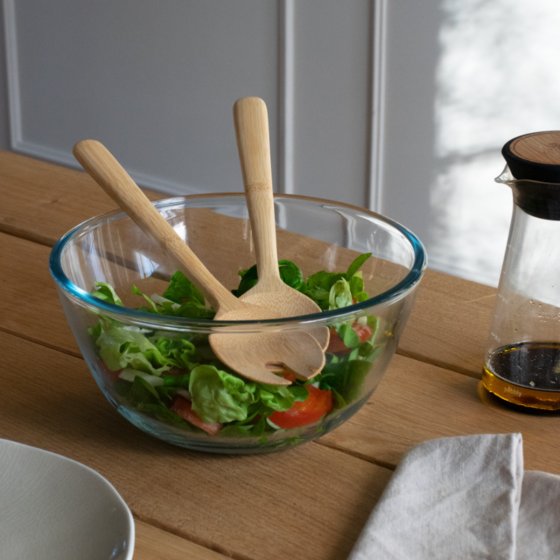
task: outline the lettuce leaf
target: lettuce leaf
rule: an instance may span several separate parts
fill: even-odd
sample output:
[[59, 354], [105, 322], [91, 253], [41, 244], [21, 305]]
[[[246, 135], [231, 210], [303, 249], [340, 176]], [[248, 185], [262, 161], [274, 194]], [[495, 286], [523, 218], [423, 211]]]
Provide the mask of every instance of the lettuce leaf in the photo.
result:
[[159, 313], [158, 309], [156, 305], [152, 300], [151, 298], [150, 298], [142, 292], [133, 284], [131, 290], [133, 295], [139, 295], [143, 297], [148, 303], [150, 307], [149, 311], [152, 311], [156, 313]]
[[112, 304], [117, 305], [122, 307], [123, 305], [122, 301], [116, 293], [113, 287], [109, 284], [102, 282], [95, 282], [96, 290], [92, 292], [92, 295], [97, 298]]
[[364, 291], [364, 283], [362, 277], [362, 273], [363, 272], [359, 271], [351, 277], [349, 281], [350, 289], [353, 298], [358, 302], [364, 301], [369, 299], [369, 294]]
[[283, 386], [265, 385], [259, 384], [259, 390], [260, 404], [271, 410], [264, 413], [269, 414], [273, 411], [285, 411], [292, 407], [296, 399], [297, 392], [290, 391], [290, 387]]
[[338, 309], [352, 305], [353, 301], [352, 300], [353, 295], [351, 289], [350, 283], [345, 279], [341, 278], [334, 283], [329, 292], [329, 303], [328, 310]]
[[114, 385], [115, 390], [120, 397], [126, 400], [126, 402], [136, 410], [167, 424], [179, 427], [188, 431], [197, 431], [197, 428], [194, 427], [168, 408], [163, 402], [157, 390], [142, 378], [137, 375], [132, 383], [121, 379], [117, 380]]
[[[157, 302], [156, 304], [152, 299], [142, 292], [134, 285], [132, 287], [132, 293], [143, 297], [148, 302], [149, 306], [142, 306], [138, 309], [144, 311], [168, 316], [201, 319], [213, 319], [215, 315], [215, 310], [204, 305], [204, 299], [200, 293], [179, 270], [173, 275], [172, 280], [180, 273], [185, 281], [177, 280], [182, 283], [172, 290], [172, 295], [184, 294], [184, 303], [180, 303], [161, 297], [152, 296]], [[187, 292], [194, 296], [190, 302], [186, 296]], [[189, 292], [186, 288], [189, 284], [194, 291]], [[169, 293], [169, 288], [165, 293]], [[199, 302], [202, 297], [202, 303]]]
[[180, 271], [176, 271], [171, 278], [170, 283], [168, 287], [162, 296], [178, 304], [189, 302], [199, 306], [205, 306], [204, 296], [202, 294], [186, 276]]
[[234, 374], [229, 373], [210, 365], [201, 365], [192, 370], [190, 377], [189, 388], [192, 398], [192, 407], [205, 421], [225, 423], [235, 421], [240, 425], [245, 423], [248, 418], [257, 416], [266, 417], [270, 415], [275, 411], [285, 411], [292, 407], [296, 400], [306, 400], [309, 391], [304, 387], [295, 385], [290, 387], [269, 385], [246, 381]]
[[202, 359], [194, 344], [188, 340], [181, 338], [173, 339], [162, 336], [150, 337], [150, 340], [167, 362], [179, 368], [184, 369], [191, 370], [201, 363]]
[[[303, 273], [296, 264], [288, 260], [279, 260], [278, 263], [280, 277], [285, 284], [301, 292], [304, 287]], [[241, 279], [238, 289], [231, 292], [237, 297], [239, 297], [248, 291], [257, 284], [258, 278], [258, 274], [257, 265], [253, 265], [252, 267], [238, 272]]]
[[322, 310], [328, 310], [337, 309], [351, 305], [354, 299], [359, 302], [369, 299], [369, 295], [363, 291], [364, 289], [362, 274], [358, 269], [371, 257], [371, 253], [367, 253], [359, 256], [351, 263], [346, 273], [335, 273], [324, 271], [320, 271], [308, 277], [305, 288], [302, 291], [312, 299], [320, 306]]
[[189, 391], [192, 397], [192, 409], [206, 422], [216, 422], [223, 423], [227, 422], [245, 420], [248, 415], [249, 406], [257, 400], [257, 383], [245, 383], [242, 379], [210, 365], [201, 365], [192, 370], [189, 385]]
[[347, 271], [345, 276], [348, 281], [354, 276], [363, 265], [372, 255], [372, 253], [364, 253], [366, 254], [359, 255], [350, 265]]
[[342, 323], [344, 324], [339, 324], [336, 328], [337, 333], [343, 341], [345, 345], [349, 348], [355, 348], [360, 344], [360, 340], [358, 335], [350, 323]]
[[345, 273], [332, 273], [324, 271], [320, 271], [308, 277], [305, 290], [305, 294], [316, 302], [320, 306], [322, 310], [328, 310], [329, 308], [331, 290], [338, 281], [345, 278]]
[[115, 371], [126, 368], [130, 368], [158, 376], [169, 369], [172, 364], [169, 359], [165, 358], [155, 345], [138, 329], [133, 331], [134, 327], [124, 327], [117, 324], [112, 324], [100, 334], [96, 341], [99, 350], [99, 354], [110, 370]]

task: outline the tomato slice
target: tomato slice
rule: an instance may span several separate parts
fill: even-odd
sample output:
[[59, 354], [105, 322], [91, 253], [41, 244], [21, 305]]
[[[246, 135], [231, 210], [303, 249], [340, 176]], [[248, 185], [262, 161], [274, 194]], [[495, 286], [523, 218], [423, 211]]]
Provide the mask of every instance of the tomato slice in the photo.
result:
[[[336, 331], [334, 327], [330, 329], [329, 345], [326, 351], [332, 353], [338, 353], [350, 350], [344, 343]], [[374, 330], [370, 326], [361, 324], [356, 322], [352, 326], [359, 338], [360, 343], [369, 340]]]
[[170, 409], [172, 411], [188, 422], [198, 427], [211, 435], [216, 435], [220, 430], [223, 424], [219, 423], [212, 423], [203, 421], [197, 413], [192, 410], [191, 402], [182, 397], [178, 396], [174, 401]]
[[308, 398], [304, 401], [295, 402], [289, 410], [281, 412], [275, 412], [269, 417], [270, 421], [280, 428], [288, 429], [292, 428], [305, 426], [315, 422], [332, 410], [333, 403], [332, 392], [319, 389], [311, 385], [306, 386], [309, 392]]
[[372, 327], [358, 323], [353, 323], [352, 327], [358, 335], [360, 343], [364, 342], [370, 339], [373, 332]]
[[284, 379], [288, 380], [292, 382], [296, 381], [296, 376], [292, 373], [287, 371], [283, 371], [285, 372], [282, 372], [282, 377], [283, 375]]

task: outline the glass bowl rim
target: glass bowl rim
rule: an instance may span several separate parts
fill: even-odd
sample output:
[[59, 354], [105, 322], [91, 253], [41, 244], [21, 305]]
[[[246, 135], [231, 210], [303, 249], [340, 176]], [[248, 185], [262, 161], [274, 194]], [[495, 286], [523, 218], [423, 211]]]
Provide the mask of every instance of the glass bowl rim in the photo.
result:
[[[412, 267], [404, 278], [390, 289], [364, 301], [343, 308], [300, 316], [262, 320], [240, 321], [218, 321], [206, 319], [194, 319], [161, 315], [115, 305], [95, 297], [72, 282], [63, 271], [61, 263], [62, 252], [67, 244], [76, 236], [103, 223], [129, 216], [119, 209], [111, 210], [88, 219], [71, 229], [56, 242], [51, 251], [49, 261], [50, 272], [58, 286], [68, 295], [78, 300], [92, 311], [102, 312], [116, 318], [122, 317], [124, 321], [170, 328], [191, 327], [208, 328], [241, 326], [283, 326], [312, 325], [316, 323], [339, 318], [343, 319], [379, 305], [387, 306], [401, 299], [414, 289], [424, 274], [427, 264], [427, 258], [425, 248], [417, 236], [397, 222], [370, 210], [341, 202], [308, 196], [274, 193], [274, 199], [291, 199], [311, 201], [349, 209], [372, 217], [387, 224], [401, 233], [411, 245], [414, 252], [414, 259]], [[220, 193], [185, 195], [160, 199], [151, 202], [160, 210], [193, 200], [204, 199], [241, 197], [245, 198], [245, 193]]]

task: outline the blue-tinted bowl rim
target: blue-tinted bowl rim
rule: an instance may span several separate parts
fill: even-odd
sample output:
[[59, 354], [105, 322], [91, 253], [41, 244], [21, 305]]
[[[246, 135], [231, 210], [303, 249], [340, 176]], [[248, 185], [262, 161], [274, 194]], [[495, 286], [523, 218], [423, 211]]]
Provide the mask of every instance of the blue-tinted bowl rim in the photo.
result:
[[[215, 328], [220, 326], [269, 325], [277, 325], [310, 324], [316, 322], [356, 315], [364, 310], [381, 305], [387, 306], [403, 298], [416, 287], [425, 272], [427, 264], [427, 256], [424, 246], [415, 234], [397, 222], [372, 211], [345, 203], [300, 195], [274, 194], [275, 199], [292, 199], [312, 201], [352, 210], [372, 217], [387, 224], [400, 232], [410, 243], [414, 252], [414, 262], [407, 275], [397, 284], [388, 290], [370, 299], [339, 309], [301, 316], [266, 320], [238, 321], [220, 321], [170, 317], [118, 306], [95, 297], [70, 281], [63, 271], [60, 260], [64, 247], [76, 235], [89, 227], [109, 220], [120, 219], [126, 215], [120, 210], [110, 211], [88, 219], [67, 232], [54, 246], [50, 254], [49, 263], [50, 272], [58, 286], [65, 292], [92, 308], [107, 312], [114, 317], [122, 317], [125, 322], [139, 322], [181, 327]], [[152, 202], [160, 210], [193, 200], [239, 197], [245, 197], [244, 193], [214, 193], [201, 195], [188, 195], [162, 199]]]

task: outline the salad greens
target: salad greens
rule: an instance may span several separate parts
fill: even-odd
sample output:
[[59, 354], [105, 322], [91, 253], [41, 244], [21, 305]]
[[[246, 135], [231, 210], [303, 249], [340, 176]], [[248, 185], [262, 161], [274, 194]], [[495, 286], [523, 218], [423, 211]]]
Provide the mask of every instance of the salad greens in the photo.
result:
[[[288, 370], [281, 375], [293, 382], [290, 386], [265, 385], [245, 379], [219, 361], [209, 345], [208, 335], [189, 332], [160, 331], [127, 325], [100, 314], [97, 325], [89, 328], [89, 334], [96, 347], [100, 366], [114, 382], [113, 388], [123, 401], [135, 410], [170, 425], [192, 431], [205, 431], [213, 435], [262, 438], [278, 430], [306, 426], [319, 421], [333, 411], [343, 408], [363, 395], [364, 382], [372, 364], [382, 352], [384, 346], [376, 342], [380, 318], [370, 316], [361, 318], [354, 322], [342, 322], [331, 328], [330, 342], [326, 352], [326, 364], [321, 373], [307, 382], [298, 381]], [[372, 255], [368, 253], [361, 255], [351, 263], [347, 271], [337, 273], [321, 271], [306, 278], [292, 261], [279, 260], [280, 276], [285, 283], [311, 298], [324, 310], [339, 309], [367, 299], [360, 268]], [[134, 285], [131, 293], [144, 297], [145, 303], [139, 309], [151, 313], [175, 317], [212, 319], [215, 311], [206, 305], [203, 295], [181, 272], [176, 271], [163, 295], [146, 295]], [[240, 284], [233, 293], [238, 297], [253, 287], [258, 279], [257, 265], [239, 272]], [[124, 305], [113, 287], [106, 283], [96, 282], [95, 297], [120, 306]]]

